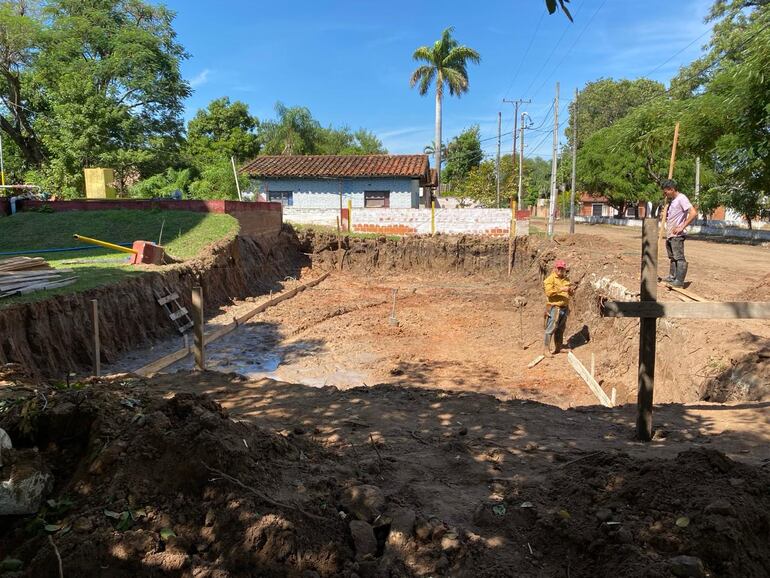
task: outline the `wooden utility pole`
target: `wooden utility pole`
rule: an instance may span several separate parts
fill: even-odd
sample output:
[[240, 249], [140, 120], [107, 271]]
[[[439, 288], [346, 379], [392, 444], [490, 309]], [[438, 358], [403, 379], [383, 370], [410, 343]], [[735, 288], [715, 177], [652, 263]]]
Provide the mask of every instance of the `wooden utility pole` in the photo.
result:
[[578, 90], [576, 87], [575, 92], [575, 98], [573, 112], [573, 127], [572, 150], [572, 166], [571, 183], [570, 206], [570, 226], [569, 230], [570, 234], [575, 234], [575, 211], [576, 177], [576, 162], [577, 140], [578, 105]]
[[100, 375], [100, 334], [99, 321], [98, 300], [95, 299], [91, 301], [92, 306], [91, 315], [93, 338], [93, 366], [94, 376], [99, 377]]
[[518, 206], [524, 208], [523, 201], [523, 161], [524, 139], [524, 115], [527, 113], [522, 113], [522, 121], [520, 129], [520, 142], [519, 163], [518, 186]]
[[496, 208], [500, 208], [500, 172], [501, 144], [501, 112], [498, 112], [498, 131], [497, 146], [496, 169]]
[[701, 168], [699, 155], [696, 159], [695, 185], [695, 195], [696, 205], [698, 209], [699, 214], [701, 213], [700, 190], [700, 174]]
[[202, 371], [205, 371], [205, 353], [204, 330], [204, 309], [203, 292], [201, 286], [194, 286], [192, 289], [192, 303], [194, 327], [194, 352], [196, 368]]
[[556, 84], [556, 92], [554, 104], [554, 127], [553, 132], [552, 163], [551, 186], [550, 194], [549, 217], [548, 221], [547, 234], [550, 239], [554, 234], [554, 224], [555, 220], [557, 191], [556, 192], [557, 166], [558, 130], [559, 92], [559, 81]]

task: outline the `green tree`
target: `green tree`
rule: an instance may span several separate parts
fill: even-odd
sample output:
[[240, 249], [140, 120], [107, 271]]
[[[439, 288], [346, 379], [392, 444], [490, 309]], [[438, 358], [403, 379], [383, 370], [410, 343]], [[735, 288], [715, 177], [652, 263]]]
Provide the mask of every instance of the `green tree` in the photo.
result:
[[228, 97], [222, 97], [212, 101], [206, 108], [198, 111], [188, 124], [187, 135], [187, 144], [188, 154], [194, 159], [207, 160], [213, 156], [228, 159], [233, 156], [237, 161], [249, 160], [259, 153], [259, 141], [256, 132], [258, 120], [250, 115], [247, 104], [239, 101], [231, 102]]
[[539, 157], [524, 158], [522, 169], [523, 200], [527, 206], [532, 206], [536, 204], [538, 199], [548, 196], [550, 188], [551, 162]]
[[36, 174], [50, 190], [73, 196], [82, 191], [83, 167], [103, 165], [116, 168], [119, 189], [138, 174], [151, 174], [165, 167], [178, 153], [181, 137], [183, 100], [190, 94], [189, 86], [180, 76], [179, 63], [187, 56], [176, 40], [172, 26], [173, 14], [162, 6], [154, 6], [138, 0], [56, 0], [33, 2], [18, 0], [3, 3], [0, 13], [0, 49], [5, 59], [0, 65], [0, 91], [7, 110], [0, 121], [0, 126], [18, 148], [27, 168], [36, 169]]
[[[616, 80], [609, 78], [594, 81], [587, 83], [578, 96], [578, 141], [577, 145], [579, 149], [588, 137], [598, 130], [608, 127], [625, 116], [633, 109], [657, 96], [664, 95], [665, 88], [661, 83], [647, 79], [627, 80]], [[575, 107], [575, 103], [571, 102], [569, 106], [569, 117], [565, 133], [568, 143], [568, 148], [572, 146]]]
[[319, 149], [320, 134], [323, 129], [318, 121], [313, 118], [309, 109], [305, 107], [288, 107], [278, 101], [275, 108], [278, 119], [263, 122], [260, 127], [259, 134], [263, 153], [270, 155], [301, 154], [319, 154]]
[[443, 180], [453, 184], [460, 182], [465, 178], [474, 167], [478, 167], [483, 159], [483, 153], [480, 141], [480, 130], [478, 125], [474, 125], [453, 138], [446, 147], [446, 164], [443, 173]]
[[[452, 36], [453, 28], [449, 27], [443, 31], [440, 39], [431, 46], [422, 46], [416, 49], [413, 55], [413, 60], [426, 63], [417, 68], [411, 75], [410, 82], [411, 87], [418, 85], [419, 94], [424, 96], [435, 82], [435, 136], [434, 143], [440, 143], [435, 152], [435, 167], [439, 173], [439, 190], [440, 188], [440, 179], [442, 131], [442, 103], [445, 85], [449, 90], [449, 94], [459, 96], [468, 91], [469, 85], [467, 69], [468, 62], [479, 63], [481, 58], [477, 51], [469, 47], [459, 44]], [[430, 207], [430, 195], [426, 195], [426, 206]]]

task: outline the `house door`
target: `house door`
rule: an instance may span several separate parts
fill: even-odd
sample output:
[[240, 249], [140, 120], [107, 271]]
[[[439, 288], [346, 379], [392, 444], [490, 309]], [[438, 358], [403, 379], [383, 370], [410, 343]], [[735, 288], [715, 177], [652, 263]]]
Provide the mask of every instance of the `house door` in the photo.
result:
[[592, 203], [592, 216], [596, 217], [600, 217], [603, 216], [603, 204], [598, 203], [594, 203], [593, 205]]

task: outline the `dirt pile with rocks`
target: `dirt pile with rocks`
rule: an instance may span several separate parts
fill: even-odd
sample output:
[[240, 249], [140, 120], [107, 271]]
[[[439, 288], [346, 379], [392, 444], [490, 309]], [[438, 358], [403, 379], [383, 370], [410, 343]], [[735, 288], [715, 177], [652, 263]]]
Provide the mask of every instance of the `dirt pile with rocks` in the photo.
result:
[[[182, 392], [168, 398], [157, 383], [123, 376], [53, 387], [28, 383], [22, 375], [8, 373], [2, 393], [0, 425], [12, 438], [15, 450], [4, 451], [3, 480], [32, 455], [54, 478], [36, 513], [0, 517], [0, 558], [21, 568], [14, 576], [56, 576], [60, 554], [65, 576], [160, 576], [225, 578], [247, 576], [347, 577], [424, 576], [725, 576], [758, 577], [770, 574], [770, 473], [764, 468], [737, 463], [714, 450], [683, 451], [676, 459], [644, 459], [596, 450], [577, 459], [556, 455], [538, 475], [493, 479], [487, 496], [464, 524], [436, 516], [408, 491], [394, 492], [390, 479], [398, 478], [395, 459], [371, 437], [373, 460], [319, 444], [313, 434], [289, 419], [284, 428], [260, 427], [259, 420], [237, 421], [208, 396]], [[459, 456], [469, 453], [460, 440], [432, 447], [423, 438], [420, 451], [435, 451], [437, 464], [448, 450]], [[463, 502], [450, 483], [438, 489], [440, 501]], [[372, 390], [370, 403], [389, 390]]]

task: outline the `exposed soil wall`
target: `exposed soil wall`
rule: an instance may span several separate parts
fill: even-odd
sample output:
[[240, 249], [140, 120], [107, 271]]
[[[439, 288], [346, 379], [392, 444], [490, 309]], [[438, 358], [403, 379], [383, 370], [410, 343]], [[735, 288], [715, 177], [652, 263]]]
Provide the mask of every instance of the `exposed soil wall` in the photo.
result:
[[156, 290], [165, 294], [175, 291], [181, 296], [181, 302], [190, 309], [191, 287], [202, 284], [206, 309], [212, 310], [235, 299], [266, 293], [279, 288], [279, 282], [287, 276], [296, 276], [307, 260], [297, 251], [297, 238], [288, 231], [274, 237], [239, 237], [234, 241], [214, 245], [203, 258], [162, 268], [149, 266], [146, 274], [122, 283], [33, 303], [13, 306], [0, 311], [0, 363], [17, 362], [40, 377], [63, 378], [67, 373], [89, 371], [92, 365], [91, 299], [99, 300], [101, 349], [103, 362], [113, 362], [121, 352], [176, 333], [174, 326], [156, 300]]

